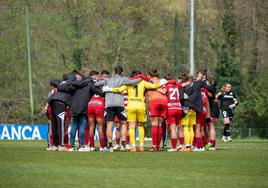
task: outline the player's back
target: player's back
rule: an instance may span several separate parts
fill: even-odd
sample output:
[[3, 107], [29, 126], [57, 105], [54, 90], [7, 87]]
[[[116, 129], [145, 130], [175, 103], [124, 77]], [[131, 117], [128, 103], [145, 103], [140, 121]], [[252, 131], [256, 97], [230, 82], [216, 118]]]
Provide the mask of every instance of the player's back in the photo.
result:
[[145, 102], [144, 93], [146, 88], [145, 87], [145, 81], [142, 81], [137, 84], [128, 86], [127, 85], [128, 99], [128, 108], [145, 108], [145, 105], [144, 100]]
[[168, 102], [168, 109], [181, 109], [180, 96], [179, 92], [179, 88], [183, 87], [179, 84], [178, 86], [174, 80], [174, 83], [173, 84], [169, 84], [165, 85], [166, 92], [167, 92], [166, 94]]

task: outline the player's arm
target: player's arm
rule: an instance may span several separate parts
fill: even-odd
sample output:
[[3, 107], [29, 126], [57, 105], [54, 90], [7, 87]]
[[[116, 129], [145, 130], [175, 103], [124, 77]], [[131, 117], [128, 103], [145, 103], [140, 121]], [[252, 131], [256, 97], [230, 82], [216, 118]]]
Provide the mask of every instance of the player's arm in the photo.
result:
[[121, 93], [127, 89], [127, 86], [122, 86], [118, 88], [113, 88], [112, 87], [111, 92], [117, 93]]
[[106, 80], [102, 80], [97, 82], [93, 85], [100, 87], [106, 85], [107, 85], [107, 81]]
[[161, 87], [162, 86], [163, 86], [169, 82], [165, 79], [160, 79], [160, 82], [155, 84], [144, 81], [144, 85], [145, 89], [157, 89]]
[[217, 93], [215, 97], [215, 101], [217, 102], [222, 95], [222, 91], [221, 91]]
[[228, 107], [232, 109], [235, 107], [239, 104], [238, 100], [235, 94], [233, 94], [233, 102], [235, 102]]
[[182, 87], [186, 87], [190, 85], [191, 83], [192, 82], [188, 81], [181, 84]]
[[49, 104], [47, 101], [44, 107], [41, 112], [41, 114], [45, 114], [47, 112]]
[[64, 81], [57, 87], [58, 91], [63, 92], [69, 93], [73, 93], [77, 90], [76, 89], [72, 84], [67, 81]]
[[123, 81], [121, 85], [133, 85], [138, 83], [143, 79], [139, 78], [132, 80], [126, 77], [123, 77]]
[[91, 81], [92, 83], [92, 79], [89, 77], [86, 78], [82, 80], [76, 80], [78, 79], [70, 81], [71, 84], [75, 87], [80, 87], [81, 88], [87, 86]]
[[161, 87], [160, 83], [155, 84], [151, 83], [145, 81], [144, 84], [145, 89], [157, 89]]

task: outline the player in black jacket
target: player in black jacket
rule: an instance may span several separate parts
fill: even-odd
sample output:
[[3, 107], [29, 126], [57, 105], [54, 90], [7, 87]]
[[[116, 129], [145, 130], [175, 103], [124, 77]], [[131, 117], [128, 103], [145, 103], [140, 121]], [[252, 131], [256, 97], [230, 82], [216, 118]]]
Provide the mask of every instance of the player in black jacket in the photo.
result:
[[222, 139], [225, 142], [231, 142], [232, 140], [230, 135], [230, 131], [231, 121], [233, 118], [234, 114], [234, 110], [237, 105], [238, 105], [238, 100], [235, 94], [232, 90], [232, 88], [231, 84], [227, 83], [226, 83], [223, 88], [223, 90], [216, 95], [215, 99], [220, 101], [221, 106], [220, 107], [224, 123], [224, 127]]
[[80, 142], [79, 151], [84, 152], [82, 151], [87, 151], [87, 149], [84, 144], [85, 136], [85, 132], [86, 126], [88, 122], [87, 109], [88, 103], [91, 97], [95, 94], [99, 95], [104, 96], [104, 95], [99, 87], [94, 86], [94, 83], [91, 78], [87, 77], [89, 78], [84, 78], [84, 80], [91, 80], [85, 86], [83, 85], [79, 87], [77, 87], [71, 104], [71, 115], [73, 118], [73, 122], [70, 133], [70, 140], [71, 148], [68, 150], [73, 152], [74, 148], [76, 132], [79, 127], [79, 138]]
[[64, 127], [65, 121], [66, 107], [71, 104], [72, 97], [75, 91], [75, 87], [69, 83], [76, 79], [74, 74], [67, 74], [69, 75], [64, 75], [64, 76], [63, 80], [54, 80], [50, 82], [50, 86], [51, 85], [57, 88], [57, 91], [48, 98], [48, 102], [51, 107], [51, 120], [52, 134], [53, 144], [52, 151], [64, 151], [66, 150], [64, 146]]

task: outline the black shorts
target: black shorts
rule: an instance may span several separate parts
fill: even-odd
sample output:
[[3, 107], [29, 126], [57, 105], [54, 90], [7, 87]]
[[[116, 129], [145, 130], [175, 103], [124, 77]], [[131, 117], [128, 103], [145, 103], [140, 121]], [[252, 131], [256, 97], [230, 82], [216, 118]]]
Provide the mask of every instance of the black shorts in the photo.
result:
[[234, 114], [232, 109], [223, 109], [225, 110], [221, 110], [221, 114], [223, 119], [228, 118], [231, 120], [233, 119]]
[[106, 108], [105, 109], [104, 116], [106, 121], [114, 121], [114, 120], [117, 115], [117, 118], [121, 121], [126, 121], [127, 119], [127, 115], [124, 107], [108, 107]]

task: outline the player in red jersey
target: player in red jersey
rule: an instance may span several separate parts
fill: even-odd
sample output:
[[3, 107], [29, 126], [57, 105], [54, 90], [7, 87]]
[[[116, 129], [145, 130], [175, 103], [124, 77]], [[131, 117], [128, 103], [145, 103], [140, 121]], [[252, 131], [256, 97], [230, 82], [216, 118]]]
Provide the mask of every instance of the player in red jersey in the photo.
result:
[[[164, 93], [162, 88], [161, 90], [161, 88], [157, 90], [153, 90], [148, 92], [149, 108], [150, 116], [152, 125], [151, 129], [152, 133], [152, 151], [157, 151], [159, 150], [162, 137], [162, 124], [163, 118], [167, 117], [166, 116], [167, 110], [167, 102], [168, 104], [167, 98]], [[159, 83], [160, 79], [157, 70], [152, 70], [154, 71], [148, 73], [148, 77], [149, 77], [151, 82], [154, 83]]]
[[201, 112], [197, 112], [196, 118], [195, 135], [195, 144], [192, 144], [195, 146], [196, 144], [196, 146], [193, 151], [205, 151], [204, 146], [208, 144], [208, 141], [204, 133], [204, 127], [206, 123], [206, 119], [210, 113], [209, 105], [208, 100], [208, 94], [209, 96], [207, 89], [203, 88], [201, 88], [200, 91], [202, 99], [202, 103], [203, 111]]
[[[90, 100], [88, 104], [88, 112], [87, 110], [89, 121], [89, 135], [90, 147], [90, 151], [95, 151], [95, 147], [94, 138], [95, 126], [97, 122], [100, 142], [100, 150], [98, 151], [105, 151], [105, 144], [103, 128], [104, 122], [104, 115], [105, 101], [104, 97], [98, 95], [94, 95]], [[91, 71], [90, 74], [91, 77], [95, 82], [99, 80], [100, 79], [100, 75], [99, 72], [95, 71]]]
[[182, 112], [182, 108], [180, 100], [180, 93], [179, 91], [181, 88], [190, 84], [190, 82], [183, 83], [179, 83], [177, 84], [175, 80], [172, 79], [172, 75], [170, 74], [166, 76], [166, 78], [168, 81], [168, 82], [164, 87], [167, 97], [168, 102], [167, 107], [167, 123], [171, 131], [171, 140], [172, 148], [169, 150], [167, 151], [172, 152], [177, 151], [177, 140], [178, 140], [176, 128], [180, 123]]

